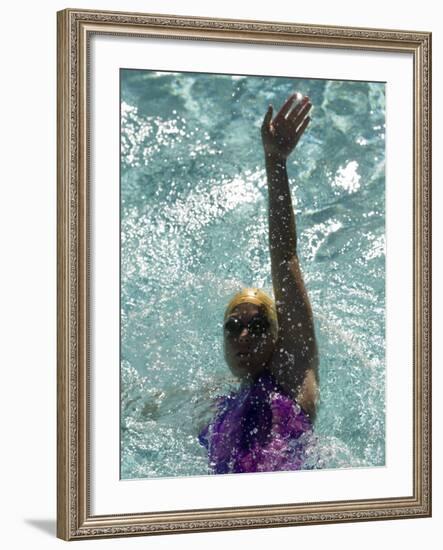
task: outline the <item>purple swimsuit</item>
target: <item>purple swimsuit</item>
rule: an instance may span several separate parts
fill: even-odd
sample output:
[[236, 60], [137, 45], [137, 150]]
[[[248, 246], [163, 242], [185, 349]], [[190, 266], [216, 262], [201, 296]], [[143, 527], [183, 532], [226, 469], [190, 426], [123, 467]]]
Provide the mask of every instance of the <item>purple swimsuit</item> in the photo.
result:
[[306, 437], [312, 434], [313, 427], [310, 419], [303, 409], [285, 393], [268, 371], [258, 377], [250, 386], [241, 387], [238, 391], [217, 399], [217, 411], [214, 418], [199, 435], [199, 441], [208, 451], [209, 466], [214, 474], [298, 470], [303, 468]]

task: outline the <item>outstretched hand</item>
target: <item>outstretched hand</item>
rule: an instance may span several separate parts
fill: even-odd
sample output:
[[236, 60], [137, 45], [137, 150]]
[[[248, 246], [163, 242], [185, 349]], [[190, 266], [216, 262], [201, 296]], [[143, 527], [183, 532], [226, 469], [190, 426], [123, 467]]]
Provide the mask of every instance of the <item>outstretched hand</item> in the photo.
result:
[[285, 161], [297, 144], [310, 121], [310, 117], [307, 115], [312, 106], [308, 97], [304, 96], [300, 102], [300, 95], [296, 93], [290, 96], [272, 121], [273, 109], [272, 105], [270, 105], [264, 119], [261, 132], [264, 149], [267, 157], [280, 161]]

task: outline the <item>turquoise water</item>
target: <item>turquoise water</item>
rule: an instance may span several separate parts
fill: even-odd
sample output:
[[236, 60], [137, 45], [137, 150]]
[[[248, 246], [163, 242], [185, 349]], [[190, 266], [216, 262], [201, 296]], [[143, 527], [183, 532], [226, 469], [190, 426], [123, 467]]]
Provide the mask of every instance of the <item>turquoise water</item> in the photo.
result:
[[121, 478], [126, 479], [149, 477], [199, 475], [207, 473], [207, 456], [196, 440], [199, 429], [211, 418], [211, 400], [237, 385], [223, 360], [222, 319], [229, 298], [244, 285], [272, 290], [267, 230], [267, 189], [260, 133], [261, 121], [270, 102], [276, 110], [294, 90], [310, 96], [313, 106], [311, 124], [287, 163], [298, 229], [298, 252], [314, 312], [320, 355], [320, 402], [316, 424], [318, 468], [381, 466], [385, 463], [385, 88], [383, 83], [354, 82], [123, 70], [121, 74]]

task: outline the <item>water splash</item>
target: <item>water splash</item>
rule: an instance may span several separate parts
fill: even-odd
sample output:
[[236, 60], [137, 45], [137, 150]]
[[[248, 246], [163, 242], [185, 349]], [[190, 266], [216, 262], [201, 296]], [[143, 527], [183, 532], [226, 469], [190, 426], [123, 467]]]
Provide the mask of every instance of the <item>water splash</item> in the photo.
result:
[[320, 371], [321, 399], [317, 420], [315, 445], [308, 446], [313, 463], [330, 468], [384, 465], [385, 411], [385, 355], [384, 125], [384, 88], [383, 84], [186, 74], [123, 70], [122, 93], [121, 226], [121, 274], [122, 478], [198, 475], [207, 473], [207, 459], [195, 436], [212, 415], [212, 399], [236, 386], [223, 359], [221, 324], [225, 306], [234, 292], [247, 285], [272, 290], [268, 244], [267, 190], [259, 128], [269, 102], [277, 106], [295, 89], [310, 96], [315, 106], [313, 121], [287, 165], [297, 218], [299, 256], [314, 311], [321, 360]]

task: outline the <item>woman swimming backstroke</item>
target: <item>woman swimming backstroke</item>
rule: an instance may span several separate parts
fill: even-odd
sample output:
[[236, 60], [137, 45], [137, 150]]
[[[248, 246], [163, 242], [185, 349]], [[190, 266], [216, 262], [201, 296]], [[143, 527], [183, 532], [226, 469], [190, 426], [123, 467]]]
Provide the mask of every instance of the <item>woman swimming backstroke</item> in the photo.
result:
[[251, 288], [244, 289], [235, 295], [228, 304], [224, 317], [224, 354], [228, 366], [241, 383], [239, 390], [229, 395], [218, 398], [216, 416], [199, 435], [200, 442], [207, 448], [211, 470], [216, 473], [292, 470], [304, 468], [306, 440], [312, 433], [318, 395], [318, 353], [312, 311], [298, 260], [296, 227], [287, 172], [287, 159], [294, 149], [310, 122], [309, 112], [312, 106], [309, 98], [296, 93], [289, 97], [274, 118], [271, 104], [263, 120], [261, 133], [264, 150], [268, 187], [269, 215], [269, 240], [272, 278], [275, 302], [261, 289]]

